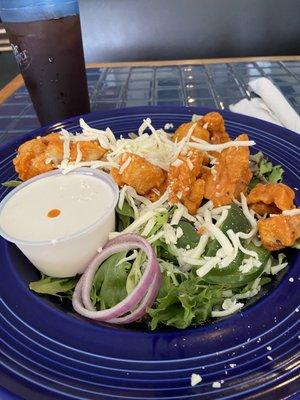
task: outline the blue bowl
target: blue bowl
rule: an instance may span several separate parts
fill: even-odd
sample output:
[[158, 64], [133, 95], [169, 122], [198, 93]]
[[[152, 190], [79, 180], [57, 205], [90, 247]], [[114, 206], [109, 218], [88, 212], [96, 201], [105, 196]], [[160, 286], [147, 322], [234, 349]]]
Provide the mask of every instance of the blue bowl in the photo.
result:
[[[289, 269], [280, 275], [267, 293], [240, 313], [214, 323], [185, 330], [165, 330], [150, 332], [138, 327], [115, 327], [86, 320], [46, 298], [40, 297], [28, 289], [28, 283], [39, 278], [38, 272], [15, 246], [1, 239], [0, 266], [0, 354], [0, 398], [7, 399], [23, 398], [32, 400], [55, 399], [162, 399], [166, 400], [213, 399], [284, 399], [293, 397], [300, 393], [298, 370], [300, 342], [299, 330], [300, 256], [296, 251], [288, 251]], [[272, 124], [249, 117], [222, 111], [228, 131], [233, 138], [241, 133], [246, 133], [257, 142], [254, 151], [262, 150], [274, 163], [282, 164], [285, 170], [285, 182], [295, 190], [299, 205], [299, 159], [300, 135]], [[84, 116], [87, 123], [96, 128], [105, 129], [108, 125], [116, 135], [136, 131], [143, 118], [150, 117], [155, 127], [164, 127], [165, 123], [173, 123], [174, 127], [190, 120], [193, 113], [203, 114], [213, 110], [203, 108], [165, 107], [139, 107], [92, 113]], [[71, 118], [61, 123], [39, 129], [18, 138], [1, 148], [0, 183], [16, 177], [12, 163], [17, 147], [25, 140], [64, 128], [73, 131], [79, 130], [79, 118]], [[190, 379], [192, 372], [202, 375], [202, 382], [191, 388]], [[2, 187], [0, 191], [0, 200], [6, 195], [9, 189]], [[211, 387], [214, 381], [222, 382], [220, 389]]]

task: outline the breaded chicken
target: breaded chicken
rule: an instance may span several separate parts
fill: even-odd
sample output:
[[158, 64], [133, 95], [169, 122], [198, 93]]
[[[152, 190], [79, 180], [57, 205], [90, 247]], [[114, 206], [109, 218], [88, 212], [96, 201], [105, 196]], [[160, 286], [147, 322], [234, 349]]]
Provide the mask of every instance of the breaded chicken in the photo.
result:
[[[245, 192], [252, 177], [252, 173], [249, 167], [249, 157], [250, 153], [248, 147], [230, 147], [230, 148], [223, 150], [220, 154], [218, 162], [209, 173], [205, 173], [205, 192], [204, 196], [205, 198], [213, 201], [214, 206], [228, 205], [235, 199], [239, 199], [240, 193]], [[248, 141], [248, 137], [245, 133], [237, 137], [236, 141]]]
[[162, 186], [166, 179], [166, 173], [160, 168], [152, 164], [148, 161], [142, 157], [138, 155], [126, 152], [121, 155], [119, 159], [120, 169], [122, 169], [122, 165], [127, 162], [130, 156], [130, 161], [121, 174], [117, 168], [112, 168], [111, 173], [114, 179], [119, 186], [128, 185], [134, 188], [138, 194], [143, 195], [149, 193], [152, 189], [159, 188]]
[[270, 213], [274, 214], [279, 213], [284, 210], [286, 210], [294, 208], [294, 203], [295, 193], [291, 188], [286, 185], [281, 183], [273, 184], [270, 183], [266, 184], [259, 183], [252, 189], [247, 198], [248, 205], [256, 212], [261, 215], [266, 213], [270, 214]]
[[[172, 139], [175, 143], [175, 141], [179, 142], [188, 134], [189, 130], [195, 123], [193, 122], [187, 122], [189, 123], [184, 123], [179, 126], [172, 137]], [[209, 142], [210, 136], [210, 135], [207, 129], [203, 128], [200, 124], [196, 123], [196, 125], [193, 131], [192, 136], [206, 141]], [[191, 141], [193, 141], [192, 138]]]
[[171, 204], [181, 202], [186, 206], [191, 214], [195, 214], [202, 201], [204, 192], [204, 181], [196, 178], [201, 174], [203, 161], [205, 158], [205, 153], [201, 151], [192, 148], [188, 150], [187, 154], [180, 154], [177, 160], [170, 165], [168, 175], [169, 200]]
[[[13, 161], [16, 171], [19, 175], [19, 179], [26, 180], [40, 174], [57, 168], [63, 159], [64, 155], [63, 145], [63, 141], [60, 135], [56, 133], [52, 133], [38, 139], [33, 139], [24, 143], [19, 147], [17, 155]], [[105, 154], [107, 150], [101, 147], [97, 141], [87, 141], [73, 142], [70, 142], [70, 161], [76, 161], [78, 150], [80, 151], [82, 161], [100, 160]]]
[[199, 208], [204, 196], [205, 186], [205, 181], [202, 179], [197, 179], [192, 185], [189, 194], [181, 201], [188, 210], [188, 212], [192, 215], [196, 214], [196, 213], [198, 209]]
[[258, 231], [263, 245], [267, 250], [272, 251], [276, 251], [282, 249], [286, 247], [293, 246], [295, 242], [300, 236], [300, 215], [290, 216], [279, 215], [259, 220], [258, 223]]
[[17, 156], [13, 159], [13, 163], [15, 167], [16, 172], [18, 173], [21, 180], [26, 180], [41, 173], [50, 171], [54, 168], [50, 164], [46, 164], [44, 154], [46, 150], [47, 146], [39, 139], [33, 139], [24, 143], [19, 147]]
[[[172, 138], [173, 141], [177, 140], [177, 143], [184, 138], [188, 133], [190, 128], [196, 123], [192, 136], [204, 140], [213, 144], [219, 144], [224, 143], [230, 141], [230, 138], [228, 134], [225, 129], [225, 125], [223, 117], [218, 112], [212, 112], [205, 115], [196, 122], [192, 122], [181, 124], [177, 129], [174, 134]], [[190, 141], [193, 141], [192, 137]]]
[[210, 142], [213, 144], [219, 144], [224, 143], [230, 141], [230, 138], [228, 134], [225, 129], [225, 123], [223, 118], [222, 115], [217, 112], [210, 112], [202, 117], [197, 123], [203, 127], [205, 127], [209, 131], [210, 137]]

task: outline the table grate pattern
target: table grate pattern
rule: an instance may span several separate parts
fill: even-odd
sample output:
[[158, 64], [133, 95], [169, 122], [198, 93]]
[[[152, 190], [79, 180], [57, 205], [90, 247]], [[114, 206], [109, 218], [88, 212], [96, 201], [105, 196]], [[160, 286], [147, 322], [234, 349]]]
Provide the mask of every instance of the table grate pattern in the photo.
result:
[[[228, 109], [229, 105], [251, 95], [247, 87], [249, 80], [262, 76], [270, 78], [282, 92], [294, 108], [300, 114], [300, 61], [275, 62], [259, 61], [257, 62], [221, 64], [143, 67], [88, 68], [87, 73], [88, 84], [92, 111], [104, 109], [111, 109], [124, 107], [162, 105], [174, 105], [203, 106], [221, 109]], [[26, 87], [22, 87], [0, 106], [0, 144], [5, 142], [17, 135], [39, 127], [39, 123], [28, 94]]]

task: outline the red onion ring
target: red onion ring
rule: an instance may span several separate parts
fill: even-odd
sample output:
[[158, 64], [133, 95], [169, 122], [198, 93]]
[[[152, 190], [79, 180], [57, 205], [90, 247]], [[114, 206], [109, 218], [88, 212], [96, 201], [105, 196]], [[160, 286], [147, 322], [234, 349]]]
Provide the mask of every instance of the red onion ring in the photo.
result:
[[[73, 307], [78, 313], [86, 317], [94, 320], [115, 323], [126, 323], [133, 322], [139, 319], [153, 303], [159, 290], [161, 281], [161, 275], [160, 268], [153, 249], [147, 241], [138, 235], [130, 234], [121, 235], [106, 244], [102, 251], [93, 258], [75, 288], [72, 301]], [[118, 304], [106, 310], [96, 311], [90, 300], [90, 294], [94, 277], [96, 272], [101, 264], [110, 256], [121, 251], [134, 249], [136, 248], [142, 249], [147, 254], [148, 260], [144, 273], [138, 284], [130, 294]], [[130, 314], [122, 316], [130, 311]]]

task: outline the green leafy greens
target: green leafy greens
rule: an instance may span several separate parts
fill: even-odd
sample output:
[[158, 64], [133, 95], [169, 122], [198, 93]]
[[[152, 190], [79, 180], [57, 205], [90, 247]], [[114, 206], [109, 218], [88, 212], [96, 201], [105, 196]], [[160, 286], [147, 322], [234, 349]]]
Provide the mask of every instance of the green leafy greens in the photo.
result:
[[248, 191], [250, 191], [259, 183], [273, 183], [273, 184], [277, 183], [282, 182], [283, 176], [284, 171], [281, 165], [277, 165], [273, 166], [272, 162], [268, 161], [267, 157], [264, 156], [262, 152], [259, 152], [254, 155], [251, 158], [252, 165], [253, 177], [248, 187]]
[[66, 298], [71, 299], [75, 287], [78, 281], [78, 277], [70, 278], [57, 278], [49, 277], [45, 275], [42, 275], [41, 279], [37, 281], [29, 282], [29, 288], [37, 293], [42, 294], [46, 294], [56, 296], [61, 298], [65, 297]]
[[18, 180], [12, 180], [8, 181], [4, 182], [3, 181], [2, 186], [13, 188], [18, 186], [22, 183], [23, 183], [22, 181]]

